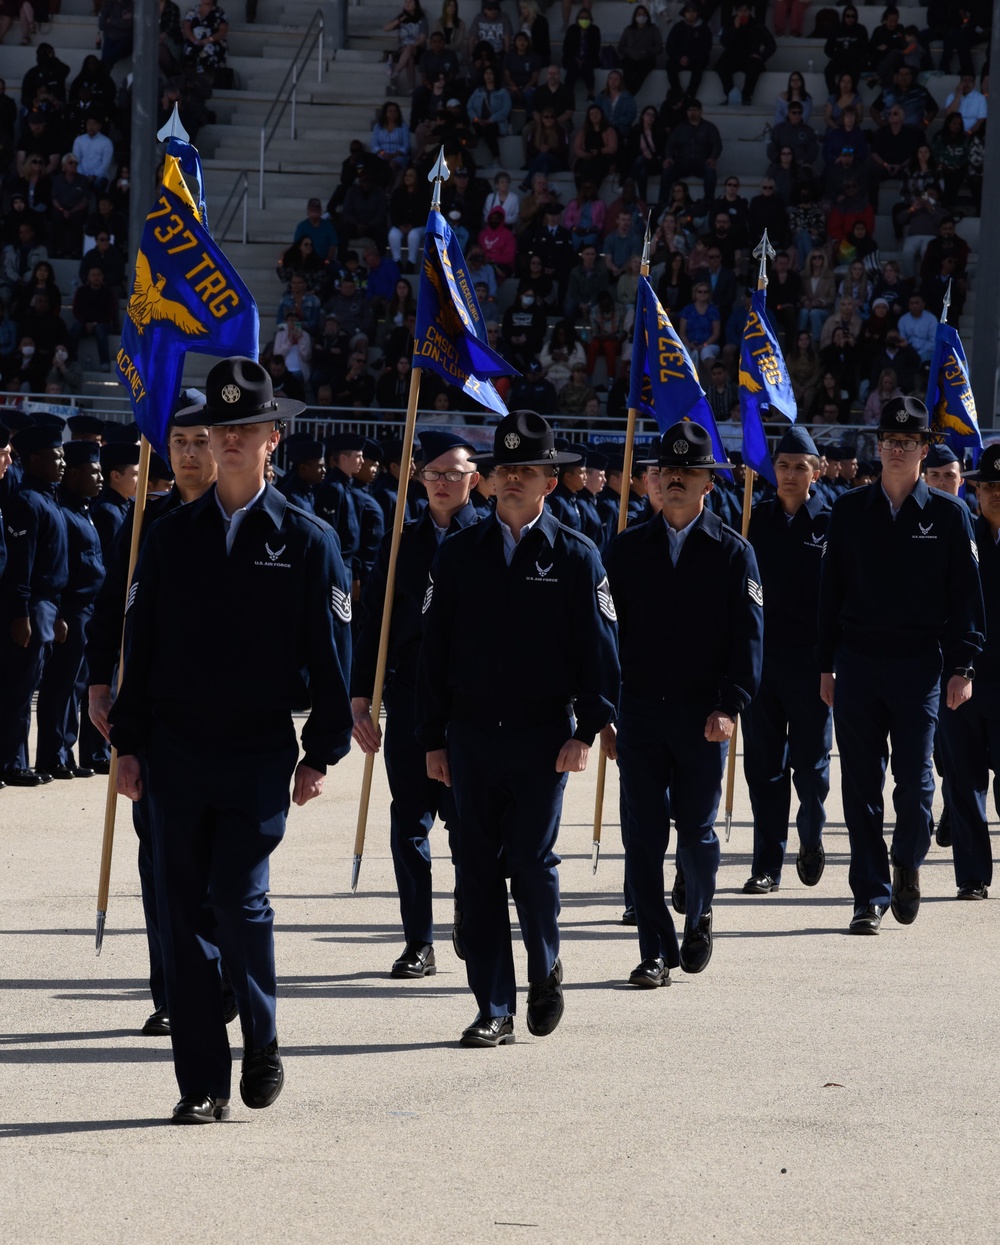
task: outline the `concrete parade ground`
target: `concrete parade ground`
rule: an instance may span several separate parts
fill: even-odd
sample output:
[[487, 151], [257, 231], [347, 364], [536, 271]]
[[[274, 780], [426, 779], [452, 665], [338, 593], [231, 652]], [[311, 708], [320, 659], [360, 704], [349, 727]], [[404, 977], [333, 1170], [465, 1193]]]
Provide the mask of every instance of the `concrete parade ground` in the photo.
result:
[[[287, 835], [272, 859], [285, 1091], [272, 1108], [252, 1113], [239, 1100], [236, 1062], [230, 1122], [182, 1129], [166, 1124], [177, 1093], [168, 1040], [138, 1035], [152, 1004], [128, 804], [121, 800], [104, 955], [94, 958], [94, 926], [105, 780], [98, 778], [1, 791], [2, 898], [0, 993], [0, 1227], [4, 1241], [19, 1243], [399, 1242], [467, 1245], [480, 1242], [863, 1243], [1000, 1241], [998, 1074], [1000, 902], [958, 903], [950, 850], [934, 846], [922, 874], [923, 905], [916, 923], [904, 929], [887, 914], [878, 938], [848, 937], [847, 842], [835, 763], [825, 876], [813, 891], [801, 886], [794, 871], [795, 836], [780, 892], [755, 899], [738, 893], [749, 874], [751, 835], [748, 800], [740, 777], [732, 842], [723, 846], [712, 962], [700, 977], [675, 971], [669, 989], [634, 991], [624, 981], [639, 959], [635, 931], [620, 925], [622, 865], [615, 767], [609, 769], [605, 849], [594, 877], [590, 850], [596, 768], [570, 778], [560, 838], [566, 1013], [558, 1030], [543, 1040], [528, 1035], [521, 996], [514, 1046], [465, 1050], [456, 1041], [477, 1010], [450, 942], [452, 872], [441, 827], [434, 828], [438, 975], [419, 981], [390, 981], [389, 965], [403, 947], [388, 844], [388, 794], [379, 762], [359, 891], [350, 895], [349, 879], [362, 759], [357, 749], [327, 777], [327, 795], [290, 815]], [[229, 1031], [239, 1059], [239, 1025]]]

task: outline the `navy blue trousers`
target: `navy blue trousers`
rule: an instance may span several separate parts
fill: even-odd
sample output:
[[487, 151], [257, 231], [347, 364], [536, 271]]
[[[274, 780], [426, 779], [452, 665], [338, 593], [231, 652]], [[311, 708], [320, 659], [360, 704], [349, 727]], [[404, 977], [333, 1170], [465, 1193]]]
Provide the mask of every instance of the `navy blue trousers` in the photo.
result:
[[53, 627], [56, 617], [56, 607], [52, 602], [33, 602], [30, 608], [31, 638], [26, 649], [14, 644], [6, 628], [0, 629], [0, 770], [29, 767], [28, 753], [32, 697], [39, 684], [53, 645]]
[[36, 710], [37, 739], [36, 752], [36, 768], [46, 772], [57, 766], [73, 766], [73, 749], [79, 734], [80, 716], [81, 672], [85, 667], [86, 627], [93, 610], [88, 608], [82, 612], [68, 612], [61, 615], [67, 625], [67, 638], [63, 643], [53, 643], [40, 680]]
[[222, 1005], [220, 950], [232, 980], [245, 1039], [260, 1048], [276, 1037], [276, 981], [273, 934], [273, 911], [268, 900], [269, 857], [283, 836], [298, 749], [290, 723], [284, 744], [237, 756], [211, 756], [159, 723], [155, 725], [145, 760], [151, 821], [157, 906], [176, 1079], [182, 1095], [196, 1093], [230, 1098], [232, 1059]]
[[932, 758], [940, 695], [941, 658], [894, 658], [890, 653], [871, 658], [840, 647], [835, 660], [834, 720], [841, 759], [843, 802], [851, 853], [849, 880], [856, 906], [875, 904], [888, 906], [891, 896], [890, 860], [884, 837], [884, 783], [890, 743], [895, 817], [891, 847], [892, 859], [902, 867], [919, 869], [929, 850], [933, 825], [932, 804], [935, 788]]
[[433, 943], [432, 870], [429, 836], [436, 816], [440, 815], [448, 831], [449, 847], [454, 863], [457, 822], [454, 798], [451, 789], [428, 778], [426, 770], [426, 752], [416, 740], [417, 711], [415, 686], [394, 680], [385, 689], [386, 718], [384, 753], [387, 776], [392, 798], [390, 808], [390, 844], [399, 898], [405, 942]]
[[463, 917], [462, 931], [468, 980], [483, 1018], [516, 1014], [516, 989], [506, 878], [510, 876], [510, 893], [514, 900], [527, 953], [529, 982], [542, 982], [548, 976], [559, 953], [559, 884], [555, 848], [567, 775], [554, 770], [561, 746], [572, 736], [573, 725], [568, 719], [542, 726], [520, 728], [484, 727], [454, 721], [449, 728], [448, 749], [454, 791], [461, 828], [457, 843]]
[[952, 845], [956, 882], [959, 887], [980, 883], [989, 886], [992, 880], [993, 864], [987, 810], [991, 771], [1000, 768], [1000, 685], [975, 681], [972, 698], [956, 710], [942, 708], [938, 726], [938, 740], [951, 817]]
[[686, 879], [687, 922], [693, 926], [712, 905], [721, 848], [714, 827], [722, 792], [722, 777], [727, 745], [705, 741], [704, 730], [711, 706], [678, 705], [640, 700], [625, 696], [622, 701], [617, 738], [618, 764], [629, 811], [628, 841], [625, 848], [626, 878], [635, 906], [641, 959], [663, 958], [669, 968], [679, 965], [679, 948], [674, 924], [664, 893], [664, 863], [672, 817], [677, 835], [677, 862]]
[[138, 842], [138, 870], [150, 967], [149, 985], [154, 1008], [158, 1010], [167, 1006], [163, 959], [157, 908], [151, 822], [148, 800], [148, 784], [144, 768], [142, 798], [132, 803], [132, 819]]
[[754, 842], [752, 875], [766, 874], [780, 882], [787, 844], [793, 781], [799, 804], [795, 823], [802, 848], [818, 846], [826, 820], [825, 801], [829, 791], [830, 752], [832, 744], [832, 713], [818, 695], [820, 674], [813, 649], [790, 649], [780, 653], [765, 653], [760, 691], [743, 714], [744, 740], [744, 767], [754, 818]]

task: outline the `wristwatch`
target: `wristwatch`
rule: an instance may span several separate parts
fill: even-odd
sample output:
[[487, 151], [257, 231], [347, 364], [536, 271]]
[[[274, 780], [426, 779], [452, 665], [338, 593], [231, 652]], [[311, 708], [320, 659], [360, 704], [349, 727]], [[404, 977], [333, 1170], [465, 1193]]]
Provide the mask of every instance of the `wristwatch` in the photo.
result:
[[954, 675], [970, 680], [973, 680], [975, 676], [975, 671], [973, 667], [959, 667], [954, 670]]

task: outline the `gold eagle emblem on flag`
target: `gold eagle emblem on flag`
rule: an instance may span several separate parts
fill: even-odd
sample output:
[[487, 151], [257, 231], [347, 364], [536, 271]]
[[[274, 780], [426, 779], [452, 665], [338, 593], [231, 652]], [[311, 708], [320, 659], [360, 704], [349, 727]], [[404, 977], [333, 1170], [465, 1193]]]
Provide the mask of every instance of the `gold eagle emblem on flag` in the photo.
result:
[[154, 281], [149, 261], [140, 249], [137, 254], [133, 291], [128, 303], [127, 313], [141, 336], [152, 320], [167, 320], [189, 335], [202, 335], [208, 333], [208, 329], [179, 302], [163, 297], [163, 290], [166, 284], [166, 277], [158, 273]]

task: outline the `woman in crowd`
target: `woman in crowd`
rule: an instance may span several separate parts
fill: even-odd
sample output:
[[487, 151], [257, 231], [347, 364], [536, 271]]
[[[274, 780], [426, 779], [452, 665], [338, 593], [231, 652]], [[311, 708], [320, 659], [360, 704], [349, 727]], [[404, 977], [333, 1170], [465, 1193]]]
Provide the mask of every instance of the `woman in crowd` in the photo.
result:
[[432, 31], [442, 33], [446, 46], [455, 52], [459, 58], [460, 64], [465, 65], [465, 52], [468, 36], [466, 24], [459, 16], [458, 0], [444, 0], [440, 18], [433, 24]]
[[692, 287], [691, 279], [687, 273], [684, 253], [676, 251], [671, 253], [656, 288], [657, 297], [666, 310], [675, 316], [691, 303]]
[[772, 123], [775, 126], [787, 120], [789, 104], [793, 101], [802, 104], [803, 114], [803, 123], [808, 125], [813, 107], [813, 98], [807, 89], [802, 73], [798, 71], [792, 71], [789, 75], [786, 87], [777, 97]]
[[486, 261], [494, 268], [499, 282], [513, 275], [516, 259], [516, 237], [506, 224], [502, 207], [495, 207], [490, 211], [485, 224], [478, 236], [478, 242], [483, 251]]
[[513, 103], [508, 90], [499, 85], [495, 70], [487, 66], [482, 73], [482, 86], [473, 91], [467, 103], [467, 112], [474, 133], [485, 142], [495, 161], [500, 161], [499, 138], [509, 133], [509, 119]]
[[797, 335], [795, 345], [785, 358], [796, 404], [801, 418], [809, 410], [819, 382], [822, 370], [818, 351], [808, 330], [800, 330]]
[[225, 65], [227, 52], [227, 39], [229, 24], [224, 10], [211, 0], [200, 0], [197, 5], [189, 9], [182, 25], [182, 33], [184, 38], [183, 55], [186, 61], [195, 63], [199, 73], [213, 73]]
[[327, 265], [317, 256], [312, 238], [305, 236], [298, 241], [291, 244], [283, 253], [276, 268], [277, 276], [285, 285], [286, 291], [290, 289], [290, 283], [293, 276], [301, 276], [306, 282], [308, 293], [319, 294], [325, 283], [327, 272]]
[[572, 145], [573, 171], [578, 184], [584, 181], [593, 181], [598, 187], [610, 170], [618, 151], [618, 136], [616, 130], [607, 120], [600, 106], [593, 102], [588, 106], [583, 122], [574, 136]]
[[388, 63], [389, 71], [389, 93], [395, 93], [400, 89], [399, 82], [404, 83], [402, 90], [411, 95], [416, 84], [416, 70], [419, 59], [427, 43], [428, 35], [428, 23], [420, 4], [420, 0], [403, 0], [403, 7], [399, 14], [383, 26], [385, 32], [397, 31], [398, 50]]
[[862, 422], [869, 426], [878, 426], [882, 406], [891, 399], [904, 396], [899, 386], [896, 372], [891, 368], [886, 368], [880, 373], [876, 386], [871, 390], [863, 409]]
[[586, 356], [583, 345], [579, 342], [573, 322], [569, 319], [564, 319], [554, 326], [549, 341], [543, 345], [539, 357], [545, 377], [554, 387], [558, 394], [569, 381], [574, 368], [586, 368]]
[[822, 248], [826, 241], [826, 214], [817, 199], [816, 188], [812, 179], [800, 181], [793, 201], [787, 211], [790, 232], [795, 250], [796, 266], [800, 271], [806, 269], [810, 252], [815, 249]]
[[590, 339], [587, 345], [587, 376], [592, 379], [598, 358], [604, 356], [608, 384], [613, 383], [617, 377], [618, 361], [625, 334], [623, 330], [624, 310], [615, 300], [609, 291], [603, 290], [598, 295], [590, 313]]
[[620, 70], [614, 69], [608, 72], [605, 86], [595, 100], [607, 121], [616, 131], [619, 147], [623, 147], [637, 115], [637, 107], [634, 97], [624, 86], [624, 79]]
[[400, 172], [409, 163], [411, 139], [409, 128], [405, 122], [398, 104], [390, 100], [382, 106], [378, 118], [371, 131], [370, 146], [371, 151], [387, 163], [395, 174]]
[[505, 171], [500, 171], [494, 179], [494, 189], [487, 197], [484, 205], [483, 216], [484, 221], [494, 208], [499, 208], [503, 211], [505, 222], [510, 229], [515, 230], [518, 223], [520, 208], [520, 198], [511, 188], [511, 176]]
[[971, 144], [960, 113], [954, 112], [947, 116], [941, 129], [934, 139], [931, 150], [933, 163], [939, 175], [943, 190], [943, 201], [950, 209], [955, 206], [961, 186], [969, 171]]
[[624, 30], [618, 42], [618, 55], [624, 78], [624, 87], [632, 96], [636, 94], [655, 67], [657, 59], [663, 51], [663, 40], [659, 28], [651, 19], [649, 11], [645, 5], [637, 4], [630, 22]]
[[831, 130], [842, 125], [843, 117], [849, 113], [853, 114], [859, 128], [864, 119], [864, 107], [862, 99], [857, 90], [857, 78], [851, 72], [845, 71], [837, 79], [835, 89], [830, 92], [825, 106], [824, 115], [826, 127]]
[[563, 126], [559, 123], [553, 110], [547, 107], [542, 112], [538, 121], [532, 121], [526, 125], [523, 131], [526, 176], [521, 185], [521, 190], [527, 190], [533, 177], [540, 174], [545, 175], [566, 170], [568, 166], [570, 145], [568, 136]]
[[550, 28], [547, 19], [540, 13], [536, 0], [519, 0], [518, 13], [520, 23], [519, 30], [528, 35], [532, 52], [539, 57], [543, 71], [550, 64], [551, 54]]
[[658, 121], [658, 112], [654, 106], [646, 106], [630, 133], [628, 139], [628, 154], [626, 159], [629, 169], [629, 176], [635, 181], [640, 197], [647, 200], [649, 178], [662, 175], [663, 152], [665, 143], [664, 135]]
[[61, 291], [56, 283], [53, 268], [49, 262], [43, 260], [36, 263], [30, 279], [21, 292], [13, 309], [16, 317], [23, 318], [30, 310], [32, 301], [36, 294], [42, 293], [48, 297], [50, 313], [57, 316], [61, 313], [62, 301]]
[[582, 79], [590, 98], [595, 92], [595, 71], [600, 61], [602, 38], [600, 28], [594, 23], [590, 7], [581, 5], [575, 21], [566, 31], [563, 43], [563, 66], [565, 70], [565, 85], [572, 90], [577, 80]]
[[719, 309], [711, 301], [711, 287], [706, 281], [698, 281], [693, 290], [693, 301], [681, 310], [677, 328], [680, 337], [696, 366], [700, 369], [701, 365], [718, 355], [720, 348], [721, 326]]
[[[908, 219], [919, 204], [929, 187], [933, 186], [940, 191], [943, 183], [930, 143], [922, 142], [914, 155], [907, 163], [898, 201], [892, 206], [892, 217], [894, 230], [897, 240], [901, 240], [904, 236]], [[964, 128], [960, 131], [964, 135]]]
[[837, 32], [827, 39], [824, 50], [828, 60], [824, 73], [828, 91], [832, 94], [837, 88], [837, 84], [845, 72], [850, 74], [855, 82], [859, 81], [867, 63], [869, 38], [867, 30], [860, 22], [857, 8], [850, 3], [843, 10]]
[[813, 340], [818, 342], [825, 322], [831, 311], [836, 297], [835, 280], [825, 249], [817, 247], [809, 252], [802, 276], [803, 294], [801, 299], [798, 326], [800, 330], [809, 332]]
[[408, 166], [403, 173], [400, 185], [392, 193], [389, 204], [389, 215], [390, 227], [388, 233], [390, 251], [394, 260], [399, 264], [402, 259], [403, 246], [406, 246], [409, 271], [415, 271], [420, 261], [421, 249], [430, 202], [429, 185], [424, 178], [419, 177], [416, 167]]

